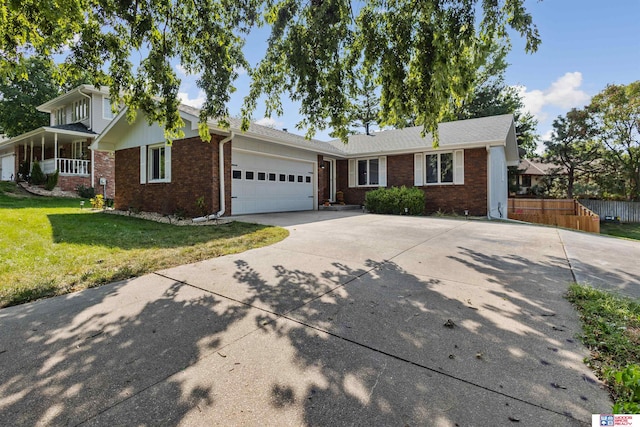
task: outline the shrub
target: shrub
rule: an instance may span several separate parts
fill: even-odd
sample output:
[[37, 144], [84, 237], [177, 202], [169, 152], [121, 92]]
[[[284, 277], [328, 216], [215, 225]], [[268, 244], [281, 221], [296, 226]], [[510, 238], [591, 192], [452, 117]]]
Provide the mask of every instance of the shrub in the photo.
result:
[[93, 209], [97, 209], [100, 210], [104, 208], [104, 199], [102, 194], [99, 194], [93, 198], [90, 199], [90, 202]]
[[45, 186], [44, 188], [49, 191], [53, 190], [56, 186], [58, 182], [59, 172], [57, 169], [53, 174], [49, 174], [47, 177]]
[[415, 215], [419, 215], [423, 213], [425, 204], [425, 199], [424, 192], [417, 188], [408, 188], [404, 186], [401, 187], [381, 188], [367, 192], [365, 196], [365, 206], [371, 213], [403, 215], [401, 214]]
[[92, 187], [87, 187], [83, 185], [79, 185], [76, 189], [79, 196], [86, 199], [90, 199], [94, 197], [95, 197], [95, 189]]
[[40, 166], [39, 162], [34, 162], [32, 167], [31, 174], [31, 184], [36, 185], [41, 185], [45, 183], [46, 181], [46, 177], [42, 170], [41, 166]]
[[31, 177], [30, 178], [30, 173], [29, 162], [25, 160], [24, 162], [20, 163], [18, 172], [18, 176], [19, 180], [25, 181], [29, 182]]

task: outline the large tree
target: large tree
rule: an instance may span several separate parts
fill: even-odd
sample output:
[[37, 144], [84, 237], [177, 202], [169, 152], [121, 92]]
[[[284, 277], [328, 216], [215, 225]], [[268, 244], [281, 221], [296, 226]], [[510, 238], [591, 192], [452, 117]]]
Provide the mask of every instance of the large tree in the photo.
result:
[[357, 128], [364, 128], [365, 134], [370, 136], [370, 128], [372, 124], [378, 124], [380, 108], [379, 109], [380, 99], [376, 92], [377, 88], [370, 79], [365, 76], [362, 79], [362, 86], [358, 89], [356, 99], [353, 99], [350, 116], [351, 126]]
[[566, 116], [558, 116], [553, 123], [553, 132], [551, 138], [544, 142], [546, 148], [545, 161], [563, 166], [567, 175], [567, 198], [573, 198], [574, 185], [577, 179], [588, 176], [593, 173], [602, 155], [601, 145], [595, 139], [597, 129], [589, 112], [585, 109], [579, 109], [575, 108], [566, 113]]
[[610, 162], [617, 172], [621, 172], [625, 181], [626, 197], [631, 200], [640, 200], [640, 80], [626, 85], [619, 85], [611, 84], [593, 98], [589, 108], [593, 111], [600, 127], [600, 140], [608, 147], [606, 160]]
[[514, 114], [517, 142], [525, 157], [532, 158], [536, 156], [538, 136], [536, 130], [538, 122], [532, 114], [524, 111], [524, 105], [520, 94], [515, 88], [506, 84], [504, 76], [507, 66], [505, 58], [509, 48], [504, 45], [495, 48], [483, 66], [479, 68], [472, 82], [471, 88], [466, 97], [458, 101], [452, 100], [449, 115], [444, 119], [453, 120], [460, 120], [506, 114]]
[[55, 77], [56, 73], [56, 67], [51, 60], [33, 57], [27, 59], [21, 65], [27, 77], [17, 76], [0, 80], [0, 128], [7, 137], [13, 137], [37, 128], [43, 126], [49, 125], [49, 115], [38, 111], [35, 107], [59, 95], [60, 87]]
[[[187, 71], [200, 75], [198, 82], [206, 97], [200, 119], [202, 137], [209, 138], [205, 123], [209, 117], [228, 117], [227, 103], [234, 89], [233, 83], [240, 68], [248, 69], [253, 80], [243, 111], [244, 127], [262, 95], [266, 96], [266, 116], [282, 112], [281, 98], [284, 94], [300, 102], [303, 121], [299, 124], [311, 132], [331, 126], [336, 137], [347, 137], [349, 124], [349, 99], [353, 99], [356, 77], [364, 69], [381, 88], [381, 120], [383, 125], [398, 125], [409, 115], [428, 130], [435, 129], [451, 98], [462, 98], [468, 93], [475, 72], [485, 61], [495, 40], [506, 39], [509, 27], [526, 38], [526, 50], [535, 51], [539, 42], [538, 32], [522, 0], [409, 0], [352, 2], [348, 0], [243, 0], [196, 0], [192, 1], [146, 0], [131, 2], [112, 0], [61, 0], [50, 2], [11, 0], [0, 5], [0, 75], [21, 74], [20, 57], [34, 53], [47, 55], [69, 49], [68, 71], [90, 70], [96, 83], [110, 84], [113, 99], [121, 95], [132, 116], [138, 108], [146, 112], [149, 119], [165, 125], [170, 138], [182, 125], [177, 109], [179, 81], [170, 62], [178, 59]], [[266, 55], [252, 71], [242, 51], [245, 36], [254, 26], [264, 24], [272, 26]]]

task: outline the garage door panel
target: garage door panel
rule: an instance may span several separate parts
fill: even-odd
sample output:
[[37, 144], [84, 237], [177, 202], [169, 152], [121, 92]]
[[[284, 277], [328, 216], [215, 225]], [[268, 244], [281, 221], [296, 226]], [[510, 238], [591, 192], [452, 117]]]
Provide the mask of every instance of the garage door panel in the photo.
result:
[[[249, 153], [234, 151], [232, 162], [234, 171], [240, 171], [240, 179], [232, 179], [232, 214], [240, 214], [308, 210], [314, 210], [313, 183], [315, 178], [313, 174], [314, 164], [309, 162], [278, 158]], [[247, 179], [247, 172], [253, 172], [253, 179]], [[264, 180], [258, 179], [261, 173], [264, 173]], [[270, 175], [275, 177], [275, 180], [269, 180]], [[284, 182], [280, 179], [284, 175]]]
[[0, 158], [0, 172], [1, 170], [0, 180], [7, 181], [11, 180], [15, 178], [15, 157], [12, 153], [12, 155], [4, 156]]

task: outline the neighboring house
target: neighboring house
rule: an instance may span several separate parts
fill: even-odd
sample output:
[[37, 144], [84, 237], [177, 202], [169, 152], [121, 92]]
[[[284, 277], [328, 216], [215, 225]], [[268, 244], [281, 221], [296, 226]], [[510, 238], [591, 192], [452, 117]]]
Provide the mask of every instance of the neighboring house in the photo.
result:
[[30, 168], [35, 161], [39, 162], [45, 175], [59, 171], [58, 185], [62, 190], [75, 191], [78, 186], [94, 187], [97, 193], [105, 193], [108, 198], [115, 197], [115, 179], [114, 154], [104, 151], [96, 151], [90, 148], [93, 141], [105, 128], [114, 117], [110, 106], [109, 91], [107, 87], [96, 88], [90, 85], [83, 85], [37, 107], [40, 112], [50, 113], [50, 125], [39, 128], [7, 140], [0, 142], [1, 180], [17, 180], [20, 164], [26, 161]]
[[544, 181], [545, 177], [554, 176], [560, 174], [566, 174], [565, 168], [563, 166], [552, 163], [544, 163], [539, 159], [532, 159], [522, 158], [519, 163], [515, 174], [512, 175], [512, 183], [517, 188], [516, 193], [519, 194], [526, 194], [530, 192], [533, 187], [545, 185]]
[[230, 129], [221, 129], [214, 120], [209, 122], [211, 143], [203, 143], [198, 134], [199, 110], [182, 105], [179, 110], [185, 123], [183, 139], [166, 144], [163, 129], [156, 124], [149, 125], [143, 114], [139, 113], [135, 122], [129, 124], [123, 109], [96, 139], [91, 148], [98, 151], [115, 152], [115, 178], [118, 189], [115, 199], [115, 208], [197, 216], [207, 213], [218, 215], [233, 215], [268, 212], [314, 210], [326, 200], [335, 201], [337, 191], [343, 191], [346, 204], [362, 204], [366, 191], [379, 187], [407, 185], [420, 187], [426, 194], [425, 212], [444, 211], [506, 218], [507, 194], [507, 166], [517, 166], [518, 156], [513, 116], [507, 115], [447, 123], [439, 125], [440, 148], [434, 150], [430, 136], [422, 139], [420, 127], [352, 136], [346, 146], [341, 141], [323, 142], [254, 124], [244, 133], [240, 131], [240, 122], [232, 118]]

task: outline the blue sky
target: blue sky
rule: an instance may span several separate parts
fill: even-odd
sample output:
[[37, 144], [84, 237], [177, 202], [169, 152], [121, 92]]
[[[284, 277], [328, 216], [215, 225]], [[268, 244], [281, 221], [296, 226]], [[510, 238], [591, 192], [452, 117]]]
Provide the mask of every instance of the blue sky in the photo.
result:
[[[640, 0], [528, 0], [527, 5], [540, 32], [542, 42], [536, 54], [525, 54], [524, 43], [517, 35], [512, 36], [513, 48], [507, 59], [510, 65], [506, 73], [506, 84], [518, 86], [525, 102], [526, 109], [539, 119], [538, 133], [544, 138], [549, 136], [553, 119], [574, 107], [582, 107], [609, 83], [627, 84], [640, 79]], [[279, 117], [263, 118], [264, 110], [259, 107], [254, 113], [254, 120], [299, 133], [305, 132], [295, 130], [295, 125], [300, 119], [297, 106], [284, 98], [285, 116]], [[201, 104], [203, 96], [195, 85], [196, 77], [178, 73], [183, 82], [180, 90], [182, 101], [195, 106]], [[255, 65], [265, 48], [267, 30], [263, 29], [248, 40], [245, 52], [250, 62]], [[236, 82], [237, 91], [229, 105], [231, 115], [239, 114], [243, 98], [248, 91], [249, 79], [244, 73]], [[321, 132], [314, 137], [324, 140], [329, 139], [328, 132]]]

